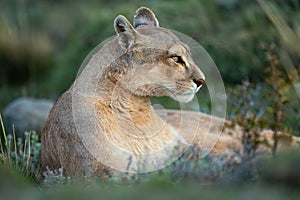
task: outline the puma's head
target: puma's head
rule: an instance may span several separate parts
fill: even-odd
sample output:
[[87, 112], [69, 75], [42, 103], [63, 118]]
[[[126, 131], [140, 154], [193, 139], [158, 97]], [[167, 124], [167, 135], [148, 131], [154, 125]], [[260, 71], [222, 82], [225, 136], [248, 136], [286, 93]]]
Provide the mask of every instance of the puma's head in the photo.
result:
[[136, 11], [133, 26], [122, 14], [115, 19], [114, 26], [118, 36], [119, 45], [124, 50], [124, 59], [127, 64], [127, 71], [117, 83], [133, 95], [144, 97], [149, 96], [169, 96], [180, 102], [187, 102], [192, 100], [195, 94], [205, 82], [205, 76], [195, 63], [192, 58], [191, 52], [188, 46], [181, 41], [174, 33], [166, 29], [159, 27], [159, 23], [154, 14], [150, 9], [143, 7]]

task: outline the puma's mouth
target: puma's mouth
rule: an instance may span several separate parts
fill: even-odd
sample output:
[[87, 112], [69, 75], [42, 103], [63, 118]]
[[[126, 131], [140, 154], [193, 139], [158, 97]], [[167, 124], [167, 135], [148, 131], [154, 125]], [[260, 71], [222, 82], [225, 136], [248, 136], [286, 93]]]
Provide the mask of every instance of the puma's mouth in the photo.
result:
[[190, 92], [192, 93], [180, 94], [172, 94], [171, 97], [175, 100], [182, 103], [186, 103], [189, 102], [194, 98], [195, 92]]
[[171, 97], [176, 100], [180, 102], [185, 103], [189, 102], [193, 99], [195, 95], [201, 88], [205, 82], [204, 78], [199, 80], [193, 80], [193, 87], [187, 92], [182, 94], [174, 93], [176, 94], [171, 94]]

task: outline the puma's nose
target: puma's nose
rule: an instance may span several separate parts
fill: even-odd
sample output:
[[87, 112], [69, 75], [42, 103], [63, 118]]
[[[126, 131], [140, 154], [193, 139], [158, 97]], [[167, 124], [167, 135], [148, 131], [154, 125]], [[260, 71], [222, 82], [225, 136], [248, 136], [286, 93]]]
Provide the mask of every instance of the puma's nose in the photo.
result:
[[205, 80], [203, 79], [198, 79], [200, 80], [193, 79], [193, 81], [197, 86], [197, 88], [201, 87], [205, 82]]

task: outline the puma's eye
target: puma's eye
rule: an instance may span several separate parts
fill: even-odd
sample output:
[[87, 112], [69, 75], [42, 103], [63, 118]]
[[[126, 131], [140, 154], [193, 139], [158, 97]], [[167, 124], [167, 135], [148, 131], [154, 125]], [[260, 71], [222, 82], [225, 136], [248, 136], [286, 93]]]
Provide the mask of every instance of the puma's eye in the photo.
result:
[[174, 55], [170, 57], [173, 59], [174, 63], [175, 62], [184, 66], [185, 66], [185, 62], [183, 60], [181, 56]]

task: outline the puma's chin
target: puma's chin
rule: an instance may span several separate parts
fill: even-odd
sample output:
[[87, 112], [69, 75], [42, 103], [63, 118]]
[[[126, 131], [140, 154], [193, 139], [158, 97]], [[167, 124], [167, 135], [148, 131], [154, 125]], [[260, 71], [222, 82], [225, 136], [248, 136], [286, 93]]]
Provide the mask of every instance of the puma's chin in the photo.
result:
[[182, 103], [187, 103], [189, 102], [194, 98], [195, 94], [196, 93], [190, 92], [192, 93], [182, 94], [172, 95], [171, 97], [175, 100]]

